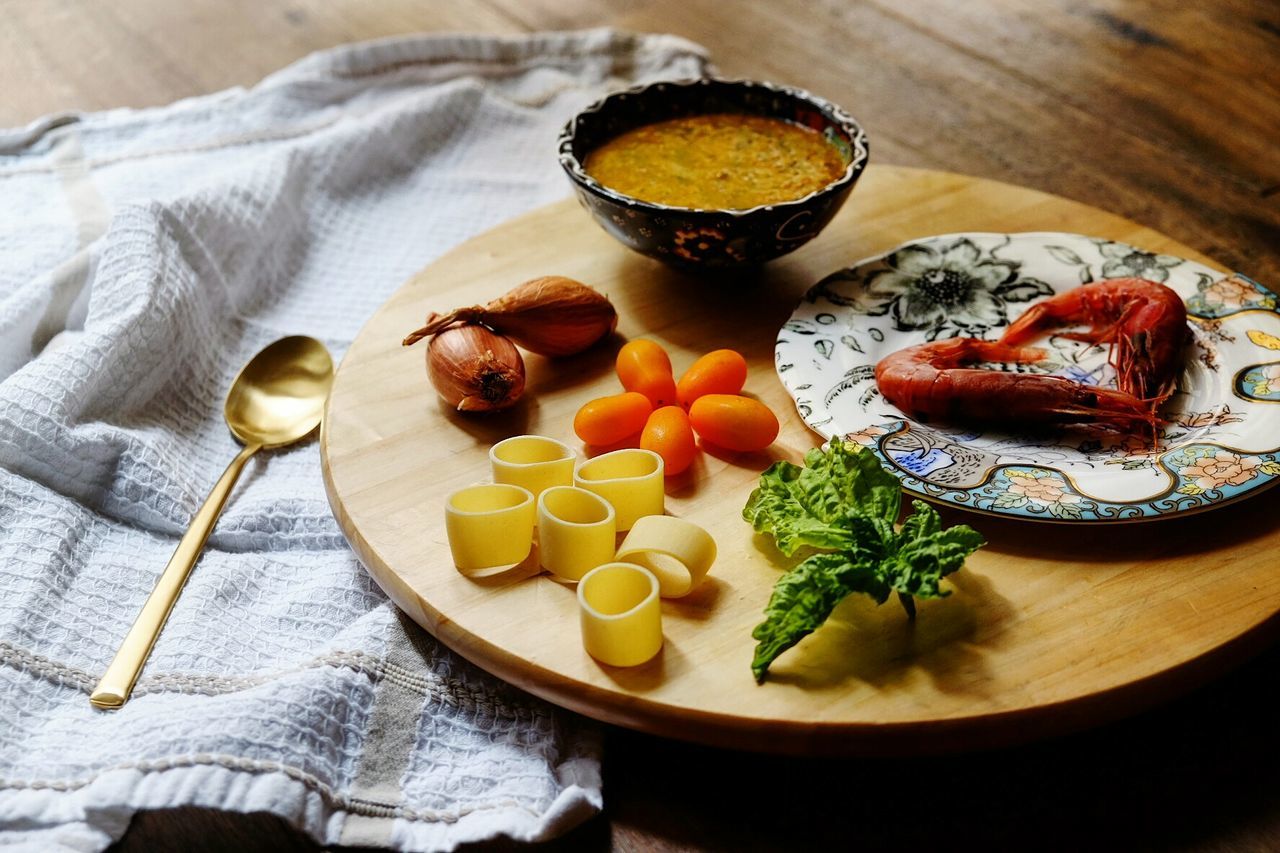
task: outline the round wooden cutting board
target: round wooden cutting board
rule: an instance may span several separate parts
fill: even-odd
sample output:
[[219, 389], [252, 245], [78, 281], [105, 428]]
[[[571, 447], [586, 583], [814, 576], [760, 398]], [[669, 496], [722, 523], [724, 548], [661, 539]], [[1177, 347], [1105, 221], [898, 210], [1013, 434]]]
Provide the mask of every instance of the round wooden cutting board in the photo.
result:
[[[945, 523], [969, 522], [990, 540], [949, 582], [951, 596], [921, 603], [913, 623], [895, 602], [879, 607], [857, 595], [843, 602], [824, 627], [778, 659], [763, 686], [753, 681], [751, 633], [787, 560], [742, 520], [740, 512], [761, 471], [777, 457], [797, 461], [821, 439], [804, 426], [772, 368], [776, 332], [807, 288], [830, 272], [910, 239], [953, 231], [1063, 231], [1097, 235], [1214, 265], [1169, 238], [1097, 209], [1026, 189], [957, 175], [894, 167], [868, 169], [842, 212], [816, 240], [761, 270], [709, 278], [674, 272], [615, 243], [570, 200], [522, 216], [459, 247], [408, 281], [365, 325], [338, 370], [320, 438], [323, 466], [332, 509], [361, 561], [396, 603], [442, 642], [488, 671], [543, 698], [601, 720], [666, 736], [738, 748], [799, 753], [898, 753], [981, 748], [1082, 728], [1132, 713], [1204, 682], [1272, 638], [1280, 603], [1278, 489], [1202, 515], [1136, 526], [1062, 526], [943, 510]], [[769, 452], [743, 456], [704, 452], [691, 470], [668, 481], [668, 511], [709, 529], [720, 555], [707, 582], [688, 598], [663, 602], [665, 646], [651, 663], [626, 670], [599, 665], [582, 650], [574, 589], [541, 576], [469, 581], [452, 564], [444, 531], [443, 498], [458, 487], [489, 480], [487, 448], [504, 437], [528, 432], [552, 436], [580, 448], [570, 423], [582, 401], [621, 390], [611, 364], [622, 341], [642, 335], [663, 343], [679, 373], [707, 350], [732, 346], [752, 365], [746, 389], [773, 407], [783, 431]], [[525, 280], [549, 273], [577, 278], [609, 294], [620, 314], [619, 334], [581, 356], [554, 361], [526, 353], [527, 394], [513, 410], [489, 417], [461, 416], [439, 401], [425, 379], [425, 344], [405, 349], [399, 341], [431, 311], [485, 302]]]

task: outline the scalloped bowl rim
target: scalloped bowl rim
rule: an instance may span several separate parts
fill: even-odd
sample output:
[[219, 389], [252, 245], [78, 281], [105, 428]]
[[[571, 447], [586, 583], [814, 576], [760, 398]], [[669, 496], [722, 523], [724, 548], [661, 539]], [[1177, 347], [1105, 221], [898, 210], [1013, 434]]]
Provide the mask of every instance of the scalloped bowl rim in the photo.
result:
[[[816, 197], [835, 192], [853, 183], [865, 169], [869, 159], [869, 142], [865, 129], [850, 113], [838, 105], [800, 88], [756, 80], [702, 77], [671, 80], [652, 81], [609, 93], [576, 113], [563, 128], [557, 140], [558, 159], [561, 165], [577, 185], [609, 200], [659, 212], [699, 213], [741, 217], [763, 210], [770, 211], [804, 206]], [[588, 174], [572, 149], [575, 141], [579, 122], [584, 116], [599, 113], [612, 101], [641, 94], [659, 86], [691, 86], [725, 84], [766, 89], [807, 103], [816, 108], [849, 136], [853, 156], [840, 177], [803, 197], [746, 208], [697, 208], [669, 205], [642, 200], [619, 192], [599, 182]]]

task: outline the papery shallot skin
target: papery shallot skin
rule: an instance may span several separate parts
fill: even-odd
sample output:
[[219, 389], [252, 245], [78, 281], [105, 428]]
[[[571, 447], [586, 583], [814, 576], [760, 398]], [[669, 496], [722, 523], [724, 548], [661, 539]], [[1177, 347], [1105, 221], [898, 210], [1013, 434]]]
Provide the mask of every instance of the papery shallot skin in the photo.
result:
[[549, 357], [564, 357], [584, 351], [614, 331], [618, 321], [617, 312], [607, 297], [585, 284], [562, 276], [544, 276], [526, 282], [486, 304], [460, 308], [442, 314], [433, 312], [422, 327], [405, 338], [404, 345], [410, 345], [459, 321], [482, 324], [507, 337], [532, 352]]
[[428, 376], [433, 387], [447, 403], [462, 412], [482, 412], [502, 410], [515, 404], [522, 395], [525, 385], [525, 367], [519, 351], [510, 340], [479, 324], [457, 324], [444, 329], [432, 337], [426, 353]]

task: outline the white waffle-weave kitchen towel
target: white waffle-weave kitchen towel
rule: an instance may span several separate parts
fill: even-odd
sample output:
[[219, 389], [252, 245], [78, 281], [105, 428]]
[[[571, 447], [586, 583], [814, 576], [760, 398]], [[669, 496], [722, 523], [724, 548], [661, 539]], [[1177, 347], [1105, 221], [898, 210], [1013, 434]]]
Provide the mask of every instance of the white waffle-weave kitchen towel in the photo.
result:
[[598, 742], [586, 722], [507, 687], [461, 661], [399, 616], [349, 552], [324, 499], [315, 442], [260, 456], [250, 464], [153, 652], [130, 703], [117, 712], [94, 711], [86, 699], [210, 486], [238, 449], [220, 419], [223, 396], [240, 365], [272, 339], [300, 332], [321, 338], [339, 358], [365, 318], [411, 273], [469, 236], [569, 191], [553, 155], [555, 133], [574, 111], [610, 89], [639, 80], [702, 74], [702, 49], [680, 39], [597, 30], [526, 37], [413, 37], [345, 47], [310, 56], [247, 90], [237, 89], [160, 108], [53, 117], [0, 134], [0, 845], [96, 851], [121, 836], [135, 811], [188, 805], [279, 814], [323, 842], [434, 850], [502, 834], [529, 840], [551, 837], [601, 807]]

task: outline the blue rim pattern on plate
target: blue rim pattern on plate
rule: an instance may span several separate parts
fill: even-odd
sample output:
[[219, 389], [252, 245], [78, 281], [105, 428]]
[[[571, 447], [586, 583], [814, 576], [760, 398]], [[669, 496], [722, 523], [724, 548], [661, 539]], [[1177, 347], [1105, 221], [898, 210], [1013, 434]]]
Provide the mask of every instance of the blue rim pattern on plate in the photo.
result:
[[[1252, 494], [1280, 480], [1280, 304], [1276, 294], [1241, 274], [1224, 275], [1202, 265], [1107, 240], [1068, 234], [954, 234], [916, 240], [832, 274], [814, 286], [778, 335], [776, 369], [808, 425], [829, 439], [838, 435], [872, 449], [909, 491], [938, 502], [1000, 515], [1061, 522], [1107, 522], [1157, 519], [1212, 508]], [[1073, 427], [1032, 435], [979, 432], [915, 422], [882, 399], [874, 384], [874, 363], [888, 352], [923, 341], [958, 336], [993, 338], [1033, 302], [1100, 278], [1138, 276], [1164, 282], [1185, 298], [1194, 338], [1156, 450], [1139, 437]], [[1053, 373], [1103, 385], [1112, 380], [1105, 349], [1053, 337], [1039, 343], [1052, 351], [1048, 365], [1003, 368]]]

